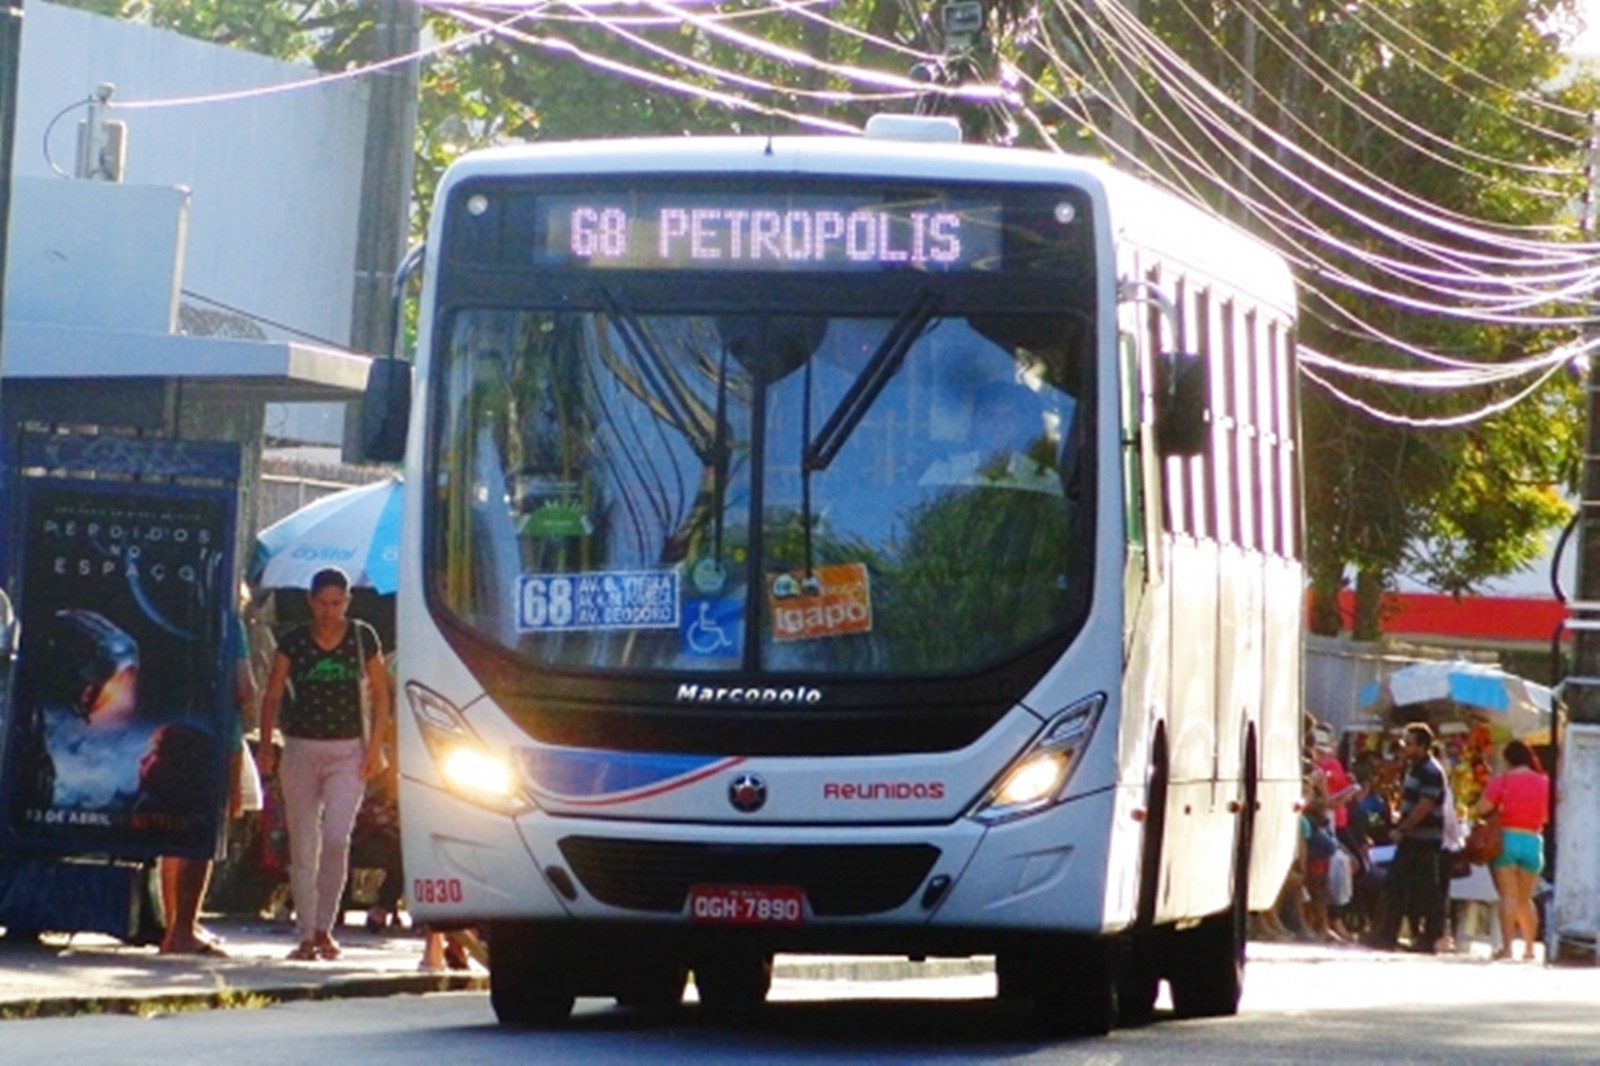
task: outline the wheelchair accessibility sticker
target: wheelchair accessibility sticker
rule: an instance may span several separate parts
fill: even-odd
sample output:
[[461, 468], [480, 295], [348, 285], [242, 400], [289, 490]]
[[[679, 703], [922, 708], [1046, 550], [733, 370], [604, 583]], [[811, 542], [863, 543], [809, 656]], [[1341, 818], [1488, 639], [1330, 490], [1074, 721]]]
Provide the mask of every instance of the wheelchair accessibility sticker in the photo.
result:
[[682, 652], [687, 655], [715, 658], [739, 658], [742, 654], [743, 618], [743, 600], [731, 598], [719, 599], [692, 599], [685, 600], [681, 636]]

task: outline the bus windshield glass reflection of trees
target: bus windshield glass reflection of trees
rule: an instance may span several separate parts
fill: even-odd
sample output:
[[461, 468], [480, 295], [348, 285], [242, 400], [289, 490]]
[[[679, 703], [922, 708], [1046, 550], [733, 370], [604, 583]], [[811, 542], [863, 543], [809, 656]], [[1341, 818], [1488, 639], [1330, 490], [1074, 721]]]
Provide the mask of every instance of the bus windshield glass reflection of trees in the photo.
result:
[[[549, 660], [590, 667], [747, 668], [746, 650], [762, 669], [889, 673], [958, 671], [1014, 653], [1059, 627], [1085, 586], [1068, 568], [1090, 554], [1083, 528], [1076, 530], [1060, 464], [1082, 380], [1070, 319], [1049, 331], [1063, 340], [1053, 347], [1030, 347], [993, 326], [987, 337], [962, 315], [926, 320], [871, 403], [845, 407], [897, 331], [895, 319], [864, 316], [708, 316], [624, 311], [604, 312], [464, 310], [455, 315], [449, 358], [465, 370], [444, 402], [467, 413], [444, 453], [449, 480], [466, 486], [438, 530], [445, 543], [476, 546], [448, 554], [443, 572], [450, 605], [511, 647], [532, 647]], [[611, 628], [602, 613], [582, 628], [510, 620], [502, 590], [533, 573], [577, 612], [585, 609], [581, 574], [640, 575], [682, 568], [693, 640], [669, 611], [655, 615], [631, 597]], [[817, 581], [845, 566], [861, 572], [852, 612], [872, 616], [849, 639], [794, 640], [776, 623], [791, 580]], [[811, 454], [832, 412], [860, 410], [825, 468]], [[715, 642], [699, 636], [712, 626], [736, 632]], [[836, 624], [811, 631], [841, 638]]]

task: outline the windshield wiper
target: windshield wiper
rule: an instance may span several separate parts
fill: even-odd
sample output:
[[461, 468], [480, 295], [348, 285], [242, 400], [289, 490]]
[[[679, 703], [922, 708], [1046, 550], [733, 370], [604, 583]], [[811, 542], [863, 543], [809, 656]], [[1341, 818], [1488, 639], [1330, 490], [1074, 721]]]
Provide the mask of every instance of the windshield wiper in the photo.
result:
[[802, 467], [806, 474], [825, 469], [831, 464], [891, 378], [932, 317], [939, 301], [938, 295], [931, 289], [923, 289], [895, 322], [861, 373], [849, 388], [816, 437], [807, 444]]
[[659, 404], [662, 413], [683, 436], [698, 459], [705, 465], [715, 463], [718, 444], [715, 437], [708, 439], [704, 428], [694, 416], [692, 399], [634, 314], [609, 289], [601, 288], [601, 295], [614, 326], [643, 381]]
[[713, 558], [721, 563], [724, 526], [724, 506], [732, 452], [727, 433], [728, 365], [729, 353], [725, 347], [718, 366], [717, 394], [714, 433], [710, 447], [713, 485]]

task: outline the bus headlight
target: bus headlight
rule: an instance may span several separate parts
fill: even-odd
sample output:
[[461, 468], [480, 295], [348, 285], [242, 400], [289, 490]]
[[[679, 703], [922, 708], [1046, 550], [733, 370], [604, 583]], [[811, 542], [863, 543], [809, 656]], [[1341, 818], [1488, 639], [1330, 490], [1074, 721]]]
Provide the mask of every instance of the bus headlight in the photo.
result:
[[421, 737], [448, 789], [460, 798], [481, 807], [509, 815], [516, 815], [531, 809], [533, 804], [520, 787], [518, 776], [506, 758], [493, 753], [469, 726], [458, 708], [439, 694], [413, 681], [406, 686], [406, 696]]
[[970, 814], [976, 820], [992, 824], [1029, 815], [1053, 806], [1059, 802], [1088, 744], [1106, 701], [1104, 694], [1096, 694], [1077, 703], [1055, 716], [1024, 751], [1010, 764]]

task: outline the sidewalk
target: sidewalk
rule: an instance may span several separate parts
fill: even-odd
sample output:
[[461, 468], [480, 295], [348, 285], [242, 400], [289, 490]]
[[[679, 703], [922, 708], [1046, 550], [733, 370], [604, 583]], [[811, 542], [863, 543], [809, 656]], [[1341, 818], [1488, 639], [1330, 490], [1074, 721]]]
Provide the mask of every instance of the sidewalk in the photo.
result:
[[[424, 938], [409, 929], [370, 934], [357, 923], [335, 932], [344, 952], [337, 961], [301, 962], [285, 958], [297, 944], [292, 925], [258, 918], [207, 916], [205, 926], [224, 938], [221, 947], [228, 957], [160, 955], [154, 947], [134, 947], [100, 934], [47, 934], [40, 945], [19, 945], [0, 937], [0, 1020], [86, 1013], [132, 1013], [239, 1006], [300, 999], [365, 997], [488, 989], [488, 974], [474, 962], [467, 972], [422, 973], [419, 969]], [[839, 956], [780, 956], [775, 965], [775, 977], [803, 980], [886, 981], [988, 972], [992, 963], [986, 959], [932, 959], [921, 963], [899, 958]]]
[[345, 951], [337, 961], [299, 962], [285, 959], [297, 943], [292, 925], [259, 919], [207, 917], [205, 925], [221, 937], [226, 957], [160, 955], [154, 947], [134, 947], [100, 934], [46, 935], [38, 945], [21, 944], [0, 937], [0, 1019], [85, 1013], [137, 1013], [147, 1010], [216, 1007], [298, 999], [354, 997], [487, 988], [487, 974], [475, 964], [470, 972], [421, 973], [423, 938], [410, 930], [374, 934], [355, 924], [335, 933]]
[[[40, 945], [18, 944], [0, 937], [0, 1020], [88, 1013], [135, 1013], [244, 1006], [303, 999], [368, 997], [448, 991], [482, 991], [488, 988], [488, 974], [474, 962], [469, 971], [420, 972], [423, 937], [410, 929], [371, 933], [356, 922], [336, 934], [344, 950], [338, 961], [300, 962], [286, 959], [296, 942], [292, 925], [257, 917], [207, 917], [206, 926], [221, 937], [227, 956], [161, 956], [155, 948], [131, 946], [100, 934], [48, 934]], [[775, 978], [806, 981], [878, 982], [992, 973], [991, 958], [934, 958], [920, 963], [897, 957], [782, 955], [775, 962]], [[1426, 956], [1372, 951], [1358, 946], [1250, 942], [1249, 955], [1255, 963], [1327, 962], [1361, 956], [1398, 963], [1451, 962], [1482, 965], [1488, 963], [1489, 943], [1468, 939], [1454, 956]]]

